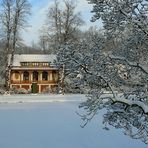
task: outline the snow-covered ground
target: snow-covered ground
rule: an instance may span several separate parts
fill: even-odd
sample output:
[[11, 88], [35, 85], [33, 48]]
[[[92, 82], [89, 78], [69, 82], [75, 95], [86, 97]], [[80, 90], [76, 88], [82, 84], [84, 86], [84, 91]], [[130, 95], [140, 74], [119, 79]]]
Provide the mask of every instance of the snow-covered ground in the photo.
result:
[[84, 101], [86, 99], [85, 96], [86, 95], [74, 94], [76, 95], [68, 94], [64, 95], [60, 94], [59, 95], [55, 94], [57, 95], [49, 94], [30, 94], [26, 95], [22, 94], [24, 95], [0, 95], [0, 103], [38, 103], [53, 102], [62, 102], [73, 101], [71, 102], [80, 101]]
[[147, 148], [147, 145], [138, 140], [134, 140], [125, 135], [119, 130], [112, 129], [108, 131], [102, 129], [103, 125], [102, 124], [102, 113], [95, 117], [85, 128], [81, 128], [80, 126], [82, 122], [80, 118], [76, 113], [76, 111], [79, 111], [78, 104], [84, 99], [85, 99], [83, 95], [69, 95], [63, 96], [57, 95], [49, 96], [45, 95], [35, 96], [29, 96], [25, 97], [24, 95], [20, 95], [16, 96], [0, 96], [1, 101], [2, 100], [6, 99], [8, 102], [10, 99], [15, 100], [24, 100], [25, 98], [28, 100], [43, 100], [41, 99], [48, 100], [65, 100], [63, 101], [58, 101], [34, 103], [25, 102], [23, 103], [1, 103], [0, 106], [0, 148], [99, 148]]

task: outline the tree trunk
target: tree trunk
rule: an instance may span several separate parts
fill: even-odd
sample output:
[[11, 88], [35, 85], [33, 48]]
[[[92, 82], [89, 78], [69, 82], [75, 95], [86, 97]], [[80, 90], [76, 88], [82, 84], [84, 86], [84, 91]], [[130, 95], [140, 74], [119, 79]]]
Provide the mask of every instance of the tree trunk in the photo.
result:
[[10, 57], [8, 53], [7, 56], [5, 57], [7, 57], [6, 61], [6, 65], [5, 76], [5, 82], [6, 90], [9, 91], [10, 87], [10, 81], [11, 73], [10, 60], [11, 57]]
[[60, 82], [60, 90], [63, 95], [65, 94], [65, 63], [62, 68], [62, 70]]
[[10, 89], [10, 79], [11, 75], [10, 77], [11, 73], [11, 69], [9, 65], [6, 67], [6, 73], [5, 71], [6, 76], [5, 79], [6, 90], [9, 91]]

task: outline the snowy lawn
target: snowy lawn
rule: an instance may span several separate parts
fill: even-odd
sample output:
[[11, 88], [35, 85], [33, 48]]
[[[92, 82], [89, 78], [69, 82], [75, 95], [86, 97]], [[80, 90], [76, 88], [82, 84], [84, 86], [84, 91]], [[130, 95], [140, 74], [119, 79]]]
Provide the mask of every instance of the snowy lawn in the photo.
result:
[[71, 101], [73, 102], [78, 101], [82, 101], [86, 100], [85, 95], [76, 94], [74, 95], [68, 94], [64, 95], [58, 94], [60, 95], [54, 94], [56, 95], [52, 94], [30, 94], [24, 95], [24, 94], [22, 95], [0, 95], [0, 103], [38, 103], [53, 102], [62, 102]]
[[[38, 101], [38, 103], [9, 103], [9, 99], [16, 100], [24, 100], [25, 98], [24, 96], [19, 97], [7, 96], [6, 97], [0, 96], [0, 100], [6, 99], [7, 104], [3, 103], [0, 104], [0, 148], [147, 148], [147, 145], [138, 140], [134, 140], [124, 135], [120, 130], [116, 130], [112, 129], [108, 131], [102, 129], [103, 125], [102, 124], [102, 113], [95, 117], [85, 128], [81, 128], [80, 125], [82, 122], [79, 116], [74, 111], [79, 111], [78, 106], [80, 102], [85, 98], [81, 95], [68, 96], [60, 96], [62, 97], [53, 96], [53, 98], [50, 98], [51, 96], [47, 99], [47, 96], [34, 96], [35, 98], [29, 96], [25, 99], [32, 100], [42, 100], [40, 99], [49, 100], [53, 100], [57, 98], [57, 101], [45, 102], [47, 103]], [[64, 101], [59, 102], [58, 100], [62, 100]]]

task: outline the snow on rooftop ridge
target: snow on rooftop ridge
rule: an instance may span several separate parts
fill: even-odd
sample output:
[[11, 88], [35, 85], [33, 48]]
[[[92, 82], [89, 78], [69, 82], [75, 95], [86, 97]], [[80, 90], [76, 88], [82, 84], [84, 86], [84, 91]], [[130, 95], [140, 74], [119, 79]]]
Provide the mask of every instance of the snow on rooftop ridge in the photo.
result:
[[52, 54], [15, 54], [14, 57], [13, 66], [20, 66], [20, 63], [23, 62], [51, 62], [49, 63], [54, 64], [54, 62], [57, 58], [56, 55]]

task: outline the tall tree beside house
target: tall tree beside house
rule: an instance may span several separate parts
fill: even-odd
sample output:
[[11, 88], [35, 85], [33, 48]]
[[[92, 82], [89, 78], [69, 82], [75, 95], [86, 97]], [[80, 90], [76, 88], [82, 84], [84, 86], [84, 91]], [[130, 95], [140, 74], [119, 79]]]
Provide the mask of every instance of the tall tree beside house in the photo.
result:
[[2, 85], [3, 87], [4, 81], [4, 73], [5, 69], [4, 62], [5, 64], [4, 53], [5, 55], [3, 48], [4, 50], [4, 45], [2, 41], [0, 41], [0, 87]]
[[[53, 6], [49, 8], [47, 16], [47, 27], [45, 33], [41, 35], [41, 38], [42, 48], [45, 49], [45, 45], [49, 44], [48, 45], [48, 47], [53, 48], [49, 50], [53, 52], [54, 53], [60, 52], [65, 53], [60, 49], [66, 48], [66, 45], [72, 44], [75, 42], [79, 41], [79, 37], [80, 25], [81, 27], [84, 23], [79, 12], [77, 13], [75, 12], [76, 8], [76, 1], [68, 0], [63, 0], [62, 2], [57, 0], [55, 0]], [[65, 77], [66, 77], [65, 74], [67, 73], [65, 68], [67, 67], [66, 64], [68, 63], [63, 63], [63, 59], [60, 59], [60, 57], [58, 62], [60, 66], [59, 66], [61, 70], [60, 79], [60, 85], [62, 89], [62, 93], [63, 93], [65, 84], [64, 85]]]
[[84, 26], [84, 21], [82, 20], [80, 12], [76, 12], [76, 6], [77, 8], [76, 1], [69, 0], [65, 0], [61, 1], [55, 0], [53, 6], [50, 7], [48, 11], [47, 17], [46, 24], [47, 27], [42, 28], [41, 40], [45, 39], [44, 40], [44, 42], [43, 46], [45, 46], [45, 42], [49, 42], [47, 43], [51, 45], [49, 46], [55, 50], [53, 50], [51, 51], [56, 53], [58, 51], [55, 49], [59, 49], [59, 46], [65, 44], [65, 43], [71, 41], [69, 42], [78, 41], [79, 39], [79, 34], [80, 28], [83, 24]]
[[5, 79], [6, 89], [9, 90], [10, 84], [10, 73], [13, 61], [13, 59], [17, 43], [18, 42], [20, 37], [19, 34], [20, 32], [25, 26], [27, 18], [30, 13], [31, 4], [27, 1], [29, 0], [2, 0], [1, 3], [1, 19], [3, 34], [5, 42], [5, 49], [4, 47], [5, 55]]

